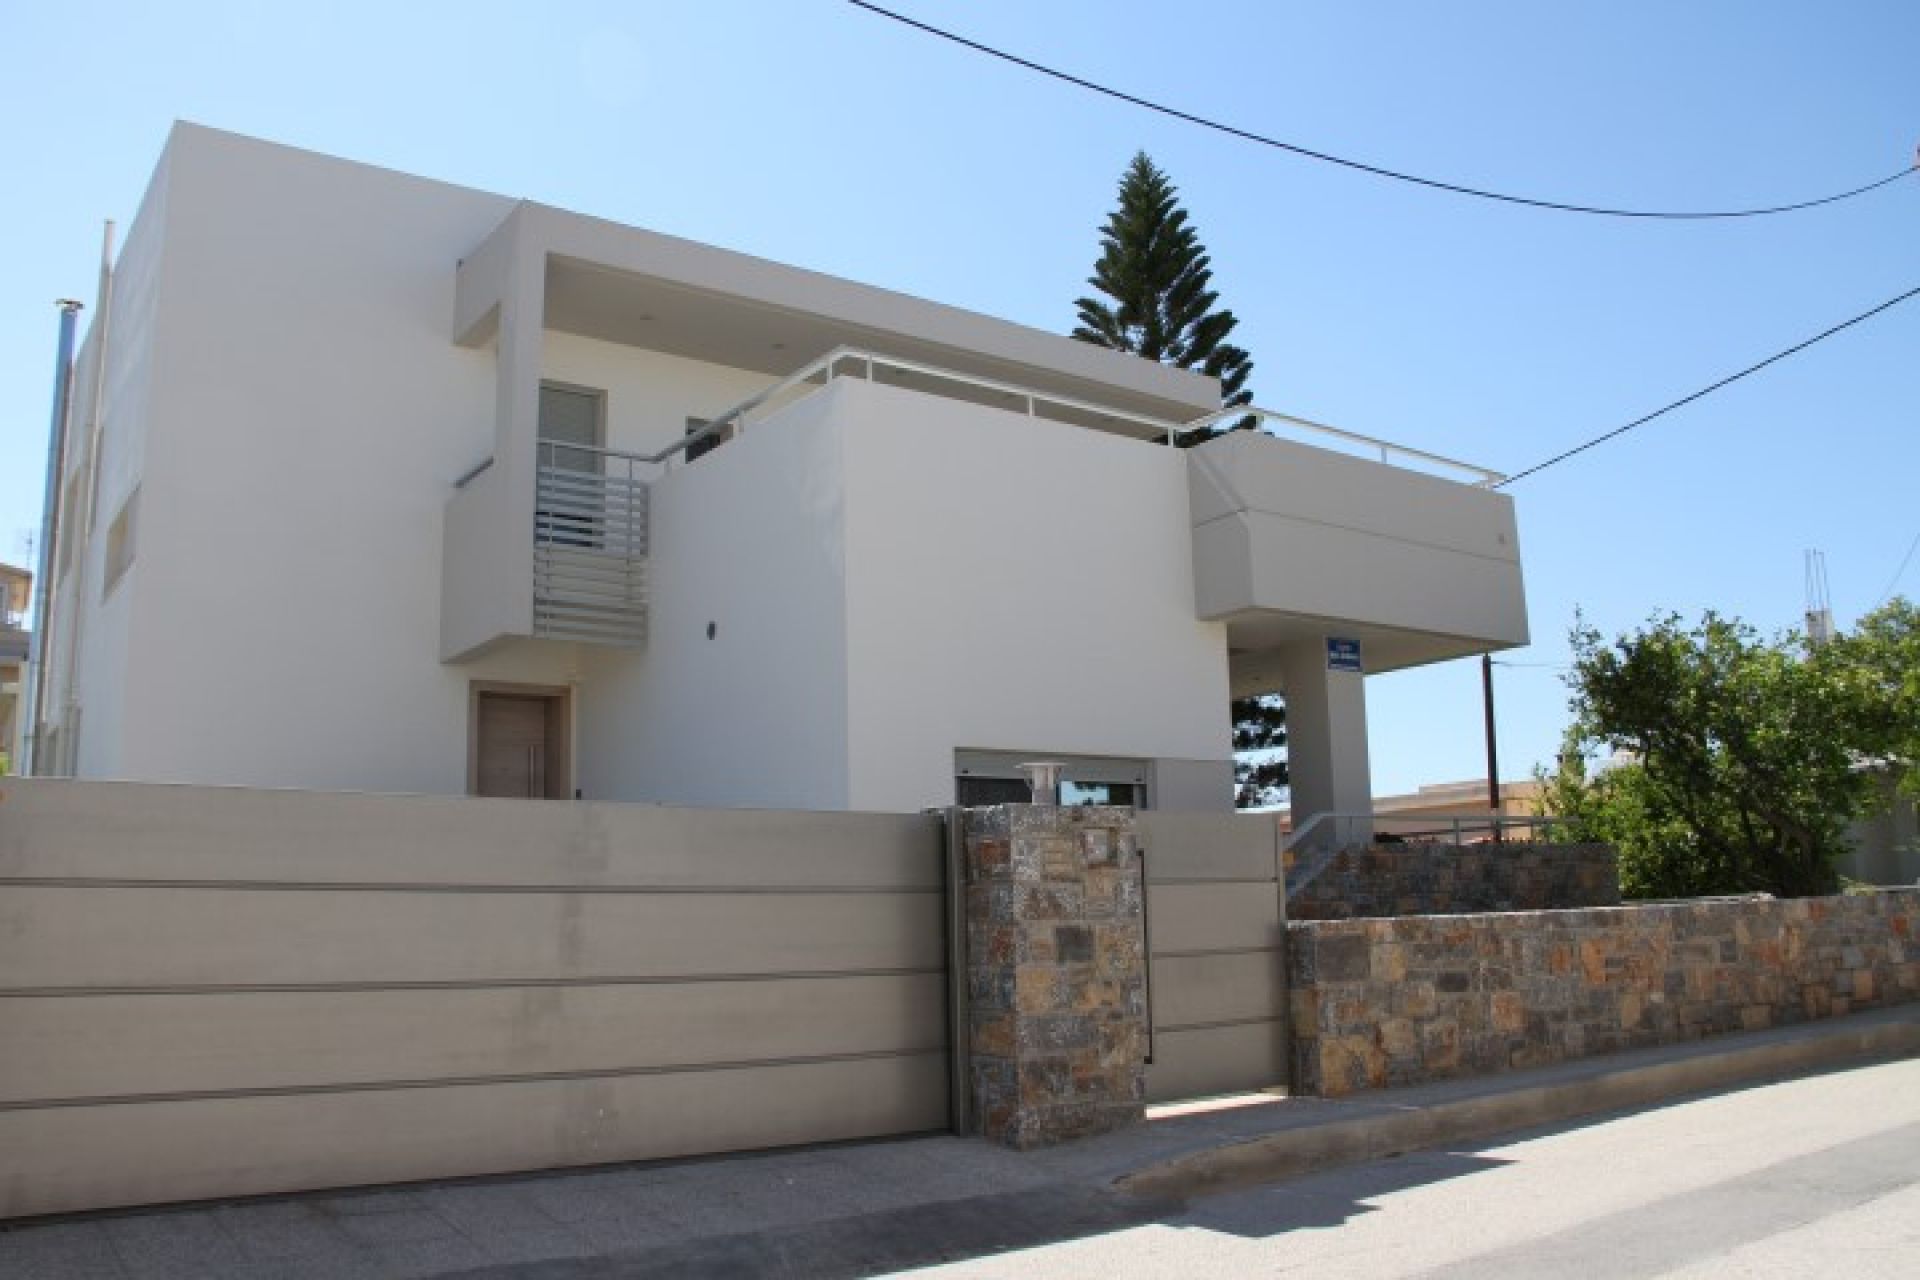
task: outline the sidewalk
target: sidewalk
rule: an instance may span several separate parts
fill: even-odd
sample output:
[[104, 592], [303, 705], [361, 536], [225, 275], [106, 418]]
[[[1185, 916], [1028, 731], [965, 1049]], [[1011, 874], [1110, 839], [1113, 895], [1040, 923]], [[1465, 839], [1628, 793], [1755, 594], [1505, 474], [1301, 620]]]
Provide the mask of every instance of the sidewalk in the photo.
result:
[[1920, 1005], [1872, 1014], [1585, 1061], [1499, 1077], [1371, 1094], [1345, 1101], [1243, 1097], [1157, 1110], [1148, 1125], [1078, 1144], [1024, 1155], [947, 1136], [659, 1164], [282, 1198], [28, 1223], [0, 1229], [0, 1274], [14, 1280], [320, 1279], [462, 1277], [473, 1280], [570, 1280], [648, 1276], [866, 1276], [1110, 1231], [1167, 1218], [1190, 1196], [1428, 1146], [1467, 1147], [1495, 1133], [1655, 1102], [1768, 1077], [1920, 1054]]

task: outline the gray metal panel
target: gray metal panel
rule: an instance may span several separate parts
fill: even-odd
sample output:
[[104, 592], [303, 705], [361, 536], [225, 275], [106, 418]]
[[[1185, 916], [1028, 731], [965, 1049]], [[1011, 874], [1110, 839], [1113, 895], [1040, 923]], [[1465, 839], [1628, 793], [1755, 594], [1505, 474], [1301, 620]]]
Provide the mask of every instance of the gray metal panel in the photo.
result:
[[947, 1105], [944, 1053], [920, 1056], [651, 1075], [26, 1110], [0, 1110], [0, 1218], [106, 1207], [597, 1164], [943, 1129]]
[[1273, 1017], [1282, 1008], [1286, 991], [1281, 954], [1275, 950], [1212, 955], [1156, 958], [1153, 973], [1153, 1009], [1156, 1037], [1164, 1032], [1191, 1026]]
[[39, 782], [0, 789], [0, 1216], [657, 1157], [938, 1129], [948, 1116], [940, 822], [923, 816], [712, 812], [558, 803]]
[[1231, 759], [1204, 760], [1161, 757], [1152, 762], [1152, 791], [1154, 808], [1159, 811], [1223, 813], [1232, 809], [1235, 796], [1233, 763]]
[[666, 978], [901, 970], [940, 971], [944, 963], [939, 894], [415, 892], [393, 890], [25, 887], [0, 885], [0, 990], [344, 984], [459, 983], [623, 977]]
[[1278, 920], [1275, 885], [1260, 882], [1150, 885], [1145, 893], [1154, 956], [1185, 952], [1272, 948], [1281, 945], [1283, 930]]
[[429, 796], [353, 794], [9, 778], [0, 781], [0, 880], [23, 877], [355, 884], [729, 886], [763, 889], [776, 886], [940, 889], [942, 878], [938, 817], [920, 815], [685, 809], [653, 806]]
[[1286, 986], [1284, 966], [1284, 909], [1278, 877], [1278, 825], [1270, 815], [1154, 812], [1140, 815], [1146, 857], [1153, 1059], [1148, 1069], [1148, 1098], [1158, 1101], [1198, 1095], [1268, 1088], [1286, 1083]]
[[742, 1062], [940, 1051], [946, 1042], [943, 975], [612, 985], [0, 997], [0, 1106], [54, 1100], [285, 1089], [695, 1067]]
[[1272, 816], [1217, 813], [1152, 811], [1140, 814], [1140, 832], [1149, 855], [1145, 866], [1149, 883], [1203, 879], [1274, 879], [1278, 846], [1278, 824]]
[[1153, 1102], [1281, 1087], [1286, 1083], [1286, 1054], [1282, 1023], [1275, 1021], [1155, 1033], [1155, 1058], [1147, 1072], [1147, 1097]]

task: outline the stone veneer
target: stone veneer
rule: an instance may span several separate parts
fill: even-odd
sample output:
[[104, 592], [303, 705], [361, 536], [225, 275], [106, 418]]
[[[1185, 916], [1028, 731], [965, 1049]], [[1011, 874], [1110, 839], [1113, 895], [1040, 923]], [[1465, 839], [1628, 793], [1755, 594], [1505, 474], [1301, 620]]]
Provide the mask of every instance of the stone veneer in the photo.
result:
[[[1616, 852], [1609, 846], [1596, 844], [1547, 844], [1508, 841], [1462, 845], [1423, 843], [1383, 843], [1340, 850], [1289, 897], [1289, 917], [1296, 921], [1420, 915], [1565, 909], [1619, 905], [1621, 899]], [[1287, 864], [1290, 883], [1313, 863], [1314, 853], [1288, 851]]]
[[1813, 899], [1721, 899], [1588, 910], [1295, 923], [1288, 930], [1296, 1088], [1334, 1097], [1365, 1089], [1500, 1072], [1621, 1050], [1814, 1019], [1920, 999], [1920, 889]]
[[1023, 1149], [1111, 1130], [1143, 1120], [1146, 1024], [1142, 881], [1132, 809], [1008, 805], [964, 811], [967, 864], [967, 968], [973, 1115], [976, 1129], [990, 1139]]

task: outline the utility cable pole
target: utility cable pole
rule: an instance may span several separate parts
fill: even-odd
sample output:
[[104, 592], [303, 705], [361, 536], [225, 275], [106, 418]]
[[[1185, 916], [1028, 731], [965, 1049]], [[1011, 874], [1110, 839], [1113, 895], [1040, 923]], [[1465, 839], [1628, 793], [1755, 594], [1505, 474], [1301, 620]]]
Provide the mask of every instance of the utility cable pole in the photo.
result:
[[1492, 839], [1497, 843], [1503, 839], [1503, 828], [1498, 819], [1502, 812], [1502, 801], [1498, 770], [1492, 659], [1490, 653], [1483, 653], [1482, 658], [1482, 675], [1488, 794], [1490, 809], [1496, 817]]

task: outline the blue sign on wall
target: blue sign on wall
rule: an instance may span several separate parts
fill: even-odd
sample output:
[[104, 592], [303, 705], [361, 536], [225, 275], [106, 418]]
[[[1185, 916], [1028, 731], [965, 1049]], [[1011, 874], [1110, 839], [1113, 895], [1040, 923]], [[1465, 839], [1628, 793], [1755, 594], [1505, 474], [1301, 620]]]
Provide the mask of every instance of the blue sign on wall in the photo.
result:
[[1335, 637], [1328, 637], [1326, 641], [1327, 651], [1327, 669], [1331, 671], [1341, 671], [1359, 673], [1363, 671], [1360, 642], [1355, 639]]

